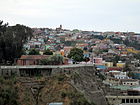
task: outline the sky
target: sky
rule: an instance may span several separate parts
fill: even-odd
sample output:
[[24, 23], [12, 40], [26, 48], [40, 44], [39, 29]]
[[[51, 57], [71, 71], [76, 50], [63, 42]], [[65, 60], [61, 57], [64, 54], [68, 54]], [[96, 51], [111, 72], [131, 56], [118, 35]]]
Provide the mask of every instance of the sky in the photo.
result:
[[82, 30], [103, 31], [122, 31], [127, 32], [125, 31], [134, 32], [140, 32], [140, 0], [0, 0], [0, 20], [2, 20], [9, 23], [9, 25], [22, 24], [33, 28], [36, 27], [40, 27], [45, 28], [43, 27], [54, 28], [58, 27], [61, 23], [63, 27], [65, 29], [78, 29]]

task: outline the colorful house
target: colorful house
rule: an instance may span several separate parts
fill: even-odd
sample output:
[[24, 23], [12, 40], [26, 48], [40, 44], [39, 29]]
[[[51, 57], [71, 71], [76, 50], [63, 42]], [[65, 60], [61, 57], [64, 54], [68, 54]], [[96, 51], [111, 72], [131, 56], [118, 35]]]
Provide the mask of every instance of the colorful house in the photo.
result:
[[45, 59], [46, 59], [50, 56], [48, 55], [22, 55], [17, 61], [17, 65], [39, 65], [40, 64], [40, 60]]
[[125, 63], [117, 63], [117, 67], [125, 68], [123, 67], [125, 67]]
[[104, 65], [108, 67], [113, 67], [113, 62], [104, 62]]

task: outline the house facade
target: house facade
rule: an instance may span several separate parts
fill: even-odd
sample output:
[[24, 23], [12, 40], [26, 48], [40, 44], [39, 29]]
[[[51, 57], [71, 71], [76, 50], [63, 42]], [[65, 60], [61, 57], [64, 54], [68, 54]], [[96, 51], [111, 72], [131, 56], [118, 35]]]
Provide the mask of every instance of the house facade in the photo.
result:
[[17, 65], [39, 65], [40, 64], [40, 60], [45, 59], [46, 59], [50, 56], [46, 55], [22, 55], [17, 61]]

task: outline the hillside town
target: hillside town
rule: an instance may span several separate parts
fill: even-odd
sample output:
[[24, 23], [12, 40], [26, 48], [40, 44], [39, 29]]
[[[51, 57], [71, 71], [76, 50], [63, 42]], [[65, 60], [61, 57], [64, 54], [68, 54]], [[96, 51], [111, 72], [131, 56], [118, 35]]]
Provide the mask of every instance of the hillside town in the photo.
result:
[[[110, 105], [116, 105], [118, 103], [122, 104], [126, 103], [130, 103], [134, 105], [134, 103], [140, 103], [139, 94], [140, 96], [140, 80], [139, 82], [140, 76], [140, 61], [139, 63], [140, 57], [140, 35], [139, 33], [129, 32], [105, 32], [87, 31], [77, 30], [79, 29], [71, 30], [63, 29], [62, 25], [59, 25], [61, 26], [55, 29], [45, 28], [33, 28], [33, 37], [24, 45], [25, 53], [27, 55], [22, 55], [21, 58], [17, 59], [17, 60], [16, 64], [21, 66], [34, 65], [40, 65], [40, 60], [45, 59], [52, 55], [46, 55], [45, 56], [44, 51], [49, 50], [54, 54], [61, 55], [64, 59], [63, 63], [57, 65], [61, 65], [84, 64], [94, 64], [94, 65], [96, 69], [95, 75], [99, 78], [98, 82], [100, 86], [106, 95], [106, 97]], [[73, 48], [77, 48], [82, 50], [83, 52], [83, 56], [84, 60], [79, 61], [75, 62], [74, 58], [69, 58], [68, 56], [70, 52]], [[33, 55], [29, 54], [30, 50], [32, 50], [32, 49], [40, 51], [38, 55]], [[119, 98], [118, 100], [117, 96], [121, 96], [126, 98]], [[137, 96], [135, 98], [133, 97], [131, 100], [131, 96]]]
[[140, 21], [139, 23], [140, 15], [140, 0], [0, 0], [0, 75], [0, 105], [140, 105]]
[[[140, 42], [140, 34], [132, 32], [106, 32], [88, 31], [84, 31], [76, 29], [72, 30], [64, 29], [62, 25], [55, 29], [47, 28], [32, 28], [30, 31], [32, 31], [32, 35], [29, 33], [27, 38], [23, 45], [23, 49], [19, 46], [21, 53], [15, 53], [18, 52], [18, 48], [17, 44], [15, 45], [17, 48], [14, 53], [12, 52], [10, 57], [8, 52], [4, 53], [5, 49], [2, 45], [3, 49], [1, 48], [2, 53], [1, 54], [2, 58], [0, 60], [0, 76], [5, 79], [0, 79], [1, 84], [8, 82], [1, 82], [4, 81], [11, 80], [11, 78], [18, 78], [16, 85], [20, 83], [21, 88], [17, 87], [19, 91], [23, 91], [19, 89], [21, 89], [31, 89], [30, 96], [24, 96], [26, 98], [31, 98], [35, 100], [36, 105], [100, 105], [119, 105], [131, 105], [140, 104]], [[61, 93], [61, 99], [56, 98], [54, 99], [45, 100], [49, 98], [45, 95], [46, 99], [45, 97], [39, 98], [39, 94], [42, 95], [44, 91], [41, 93], [39, 89], [46, 89], [46, 86], [50, 86], [56, 86], [54, 92], [59, 96]], [[70, 92], [74, 96], [69, 96], [69, 91], [60, 90], [61, 86], [59, 87], [59, 84], [66, 85], [66, 82], [68, 86], [72, 86], [71, 91], [76, 91], [77, 93]], [[16, 25], [16, 27], [21, 29], [24, 27], [28, 31], [28, 28], [20, 25]], [[8, 44], [6, 48], [10, 48], [10, 49], [6, 51], [14, 51], [14, 46], [12, 49]], [[27, 101], [22, 104], [28, 103], [33, 104], [33, 101]], [[69, 98], [70, 104], [66, 101], [66, 97]], [[84, 94], [77, 97], [78, 96], [74, 94]], [[24, 100], [22, 95], [19, 99]], [[75, 101], [73, 97], [79, 98]], [[51, 81], [54, 83], [53, 85], [49, 82]], [[5, 58], [2, 56], [6, 56], [8, 58]], [[47, 82], [50, 83], [49, 85], [47, 85]], [[21, 34], [17, 34], [17, 37]], [[22, 93], [26, 93], [26, 90]], [[20, 42], [15, 42], [20, 44]], [[19, 56], [15, 54], [20, 54]], [[12, 61], [11, 56], [13, 56]], [[78, 100], [82, 98], [79, 102]], [[7, 43], [9, 42], [8, 38]], [[58, 84], [55, 82], [58, 81]], [[42, 99], [43, 101], [38, 100]], [[23, 41], [21, 38], [21, 42]], [[58, 87], [60, 88], [57, 90]], [[59, 91], [60, 93], [56, 92]]]

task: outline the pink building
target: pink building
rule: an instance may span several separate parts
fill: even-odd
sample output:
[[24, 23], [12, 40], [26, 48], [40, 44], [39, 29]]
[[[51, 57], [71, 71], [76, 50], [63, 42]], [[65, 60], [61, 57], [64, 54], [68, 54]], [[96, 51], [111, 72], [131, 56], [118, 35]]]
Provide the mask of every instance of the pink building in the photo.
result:
[[103, 62], [103, 58], [93, 58], [93, 63], [97, 64], [101, 64]]

